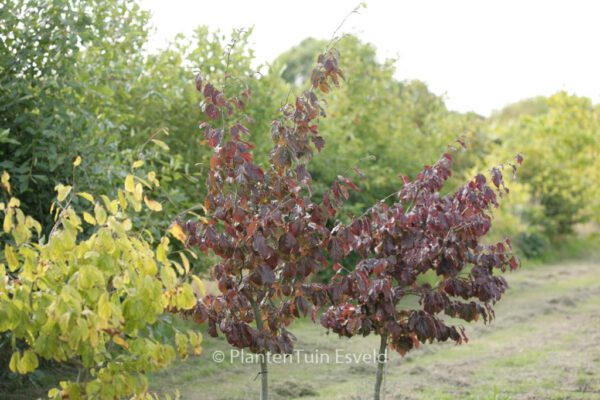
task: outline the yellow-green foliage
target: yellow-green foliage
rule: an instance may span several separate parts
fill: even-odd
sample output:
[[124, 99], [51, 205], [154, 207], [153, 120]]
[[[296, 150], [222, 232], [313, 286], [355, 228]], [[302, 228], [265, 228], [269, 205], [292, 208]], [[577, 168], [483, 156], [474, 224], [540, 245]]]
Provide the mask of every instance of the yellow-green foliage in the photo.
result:
[[[2, 184], [7, 201], [0, 203], [0, 209], [4, 214], [3, 225], [4, 247], [0, 253], [0, 332], [10, 332], [14, 350], [9, 367], [14, 373], [27, 374], [39, 367], [40, 358], [62, 362], [73, 362], [81, 366], [85, 379], [78, 382], [61, 382], [60, 387], [50, 390], [49, 397], [54, 399], [69, 398], [111, 399], [127, 397], [152, 398], [144, 373], [164, 368], [176, 358], [201, 353], [201, 334], [191, 331], [175, 330], [175, 338], [160, 334], [160, 324], [168, 324], [166, 313], [187, 310], [193, 307], [204, 288], [199, 279], [190, 275], [188, 258], [179, 254], [180, 263], [169, 260], [169, 238], [163, 237], [155, 248], [133, 227], [131, 214], [142, 210], [144, 204], [154, 212], [160, 211], [161, 205], [144, 194], [143, 186], [153, 187], [160, 184], [151, 172], [146, 179], [128, 176], [117, 200], [102, 196], [98, 200], [90, 193], [75, 192], [71, 186], [57, 185], [57, 202], [51, 206], [57, 223], [47, 239], [41, 238], [41, 225], [21, 211], [19, 200], [10, 196], [9, 174], [2, 175]], [[70, 204], [75, 195], [89, 202], [89, 209], [78, 214]], [[75, 168], [81, 160], [75, 160]]]
[[527, 202], [522, 204], [523, 208], [540, 207], [542, 212], [535, 215], [529, 215], [526, 219], [528, 223], [539, 225], [549, 237], [570, 232], [574, 224], [588, 221], [593, 218], [598, 218], [599, 179], [600, 131], [600, 115], [598, 107], [594, 107], [589, 99], [570, 95], [563, 91], [547, 98], [539, 98], [520, 105], [527, 106], [520, 114], [518, 104], [509, 109], [510, 113], [496, 115], [490, 119], [489, 128], [499, 145], [490, 155], [493, 160], [510, 159], [517, 150], [525, 156], [525, 162], [519, 173], [519, 179], [526, 185], [530, 196], [522, 198]]

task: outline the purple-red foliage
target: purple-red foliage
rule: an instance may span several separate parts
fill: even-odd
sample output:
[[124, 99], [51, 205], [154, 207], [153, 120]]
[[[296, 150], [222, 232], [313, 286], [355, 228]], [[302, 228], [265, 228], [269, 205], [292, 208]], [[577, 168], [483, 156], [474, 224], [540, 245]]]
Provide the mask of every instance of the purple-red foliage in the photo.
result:
[[[312, 158], [313, 148], [321, 150], [325, 140], [319, 135], [318, 120], [326, 115], [317, 93], [328, 93], [330, 83], [337, 87], [342, 73], [337, 64], [337, 52], [330, 50], [320, 56], [312, 76], [312, 87], [296, 98], [294, 104], [285, 104], [281, 110], [281, 117], [273, 121], [271, 132], [274, 144], [268, 167], [264, 169], [253, 162], [252, 150], [254, 146], [243, 138], [248, 135], [243, 108], [250, 94], [246, 89], [238, 96], [227, 97], [223, 91], [197, 77], [196, 87], [204, 95], [204, 112], [212, 122], [202, 124], [206, 141], [213, 151], [207, 183], [208, 192], [204, 201], [206, 221], [188, 221], [185, 225], [191, 245], [206, 251], [210, 250], [221, 259], [211, 272], [218, 283], [220, 293], [215, 296], [207, 296], [198, 303], [194, 316], [199, 323], [208, 320], [209, 334], [215, 336], [221, 331], [231, 345], [259, 352], [288, 353], [292, 351], [292, 335], [285, 329], [295, 318], [307, 315], [312, 304], [323, 305], [328, 301], [324, 285], [306, 283], [309, 276], [328, 264], [326, 244], [331, 233], [326, 226], [329, 216], [329, 208], [312, 200], [311, 179], [305, 164]], [[253, 326], [258, 311], [261, 324]], [[313, 307], [312, 318], [317, 315]]]
[[[321, 55], [311, 76], [311, 88], [281, 108], [281, 116], [272, 123], [271, 134], [274, 145], [266, 169], [254, 163], [243, 111], [250, 94], [247, 89], [233, 96], [198, 77], [195, 85], [204, 96], [204, 111], [210, 122], [201, 124], [207, 144], [213, 149], [204, 202], [206, 219], [184, 223], [191, 245], [221, 257], [211, 272], [221, 292], [201, 299], [192, 315], [199, 322], [208, 321], [209, 335], [216, 336], [220, 330], [231, 345], [257, 352], [289, 353], [293, 350], [292, 335], [285, 329], [294, 319], [309, 314], [315, 321], [318, 307], [331, 305], [321, 317], [321, 325], [343, 336], [374, 333], [387, 336], [392, 347], [402, 354], [426, 341], [466, 340], [464, 330], [439, 317], [441, 313], [470, 322], [482, 318], [486, 322], [494, 317], [492, 306], [506, 290], [506, 281], [497, 272], [518, 267], [508, 240], [494, 245], [484, 245], [480, 242], [492, 225], [491, 209], [498, 206], [497, 198], [507, 191], [500, 168], [491, 169], [492, 187], [483, 175], [479, 175], [452, 194], [443, 196], [439, 193], [451, 173], [452, 157], [448, 152], [432, 166], [427, 166], [412, 182], [406, 177], [393, 205], [381, 202], [347, 224], [329, 229], [339, 208], [349, 197], [349, 190], [359, 190], [347, 177], [339, 176], [319, 202], [313, 199], [307, 163], [312, 159], [313, 149], [321, 150], [325, 142], [319, 132], [318, 120], [326, 115], [319, 94], [329, 92], [331, 85], [338, 86], [343, 74], [338, 65], [338, 54], [332, 49]], [[310, 283], [310, 277], [317, 271], [330, 265], [337, 273], [329, 284]], [[342, 275], [341, 261], [350, 255], [360, 260], [350, 274]], [[441, 278], [435, 287], [418, 281], [418, 277], [432, 270]], [[410, 296], [417, 296], [419, 305], [413, 309], [400, 308], [401, 301]]]
[[[425, 342], [453, 340], [458, 343], [467, 340], [463, 328], [458, 328], [447, 318], [440, 318], [440, 314], [466, 321], [474, 321], [481, 317], [486, 323], [494, 317], [493, 304], [500, 299], [507, 287], [506, 281], [498, 272], [517, 268], [518, 262], [512, 252], [509, 240], [491, 246], [480, 243], [491, 227], [492, 209], [498, 205], [497, 199], [509, 190], [503, 184], [503, 176], [500, 168], [492, 168], [491, 173], [493, 187], [481, 173], [454, 193], [444, 196], [439, 193], [446, 180], [450, 177], [453, 158], [449, 152], [432, 166], [427, 166], [412, 182], [405, 177], [405, 184], [398, 193], [396, 202], [391, 206], [381, 202], [347, 225], [338, 227], [334, 239], [341, 257], [354, 253], [360, 257], [355, 269], [348, 275], [336, 274], [329, 288], [333, 305], [321, 317], [321, 325], [343, 336], [376, 334], [389, 336], [389, 344], [401, 355]], [[439, 279], [434, 288], [428, 283], [420, 283], [418, 277], [432, 270]], [[419, 305], [409, 310], [402, 301], [416, 295]], [[521, 163], [522, 159], [519, 155], [516, 162]]]

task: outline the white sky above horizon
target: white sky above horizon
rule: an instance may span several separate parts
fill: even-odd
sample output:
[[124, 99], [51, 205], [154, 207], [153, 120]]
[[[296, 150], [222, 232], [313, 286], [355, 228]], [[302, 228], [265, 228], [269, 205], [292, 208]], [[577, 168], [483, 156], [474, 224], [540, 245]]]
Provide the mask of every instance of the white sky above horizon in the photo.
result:
[[[396, 0], [367, 0], [367, 7], [349, 17], [340, 32], [353, 34], [376, 46], [380, 60], [396, 58], [396, 77], [401, 80], [416, 79], [426, 82], [432, 92], [444, 97], [449, 108], [461, 112], [473, 111], [486, 116], [508, 104], [539, 95], [549, 95], [560, 90], [591, 98], [597, 104], [600, 100], [600, 2], [580, 0], [541, 1], [529, 0], [424, 0], [418, 1]], [[203, 25], [228, 33], [234, 29], [254, 26], [251, 42], [258, 63], [269, 62], [308, 36], [328, 40], [342, 20], [360, 2], [352, 0], [210, 0], [141, 0], [142, 6], [153, 13], [152, 22], [155, 28], [150, 38], [149, 49], [161, 48], [178, 33], [190, 34], [196, 26]]]

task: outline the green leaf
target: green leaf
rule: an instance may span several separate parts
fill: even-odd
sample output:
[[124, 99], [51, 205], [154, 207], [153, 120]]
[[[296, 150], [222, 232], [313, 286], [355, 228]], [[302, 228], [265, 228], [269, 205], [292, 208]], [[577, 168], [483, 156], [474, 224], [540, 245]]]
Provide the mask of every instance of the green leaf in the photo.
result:
[[9, 137], [10, 130], [8, 129], [3, 129], [5, 130], [0, 130], [0, 143], [7, 143], [11, 144], [20, 145], [20, 142], [17, 140], [13, 138]]

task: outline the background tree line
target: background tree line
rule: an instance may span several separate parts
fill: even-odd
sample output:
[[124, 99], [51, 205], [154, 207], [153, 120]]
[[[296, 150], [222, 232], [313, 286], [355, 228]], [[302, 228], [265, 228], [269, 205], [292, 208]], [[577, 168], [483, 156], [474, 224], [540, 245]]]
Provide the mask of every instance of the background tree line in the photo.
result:
[[[149, 14], [135, 3], [120, 1], [12, 0], [0, 7], [0, 166], [12, 176], [15, 195], [21, 199], [24, 211], [40, 220], [46, 233], [52, 224], [47, 212], [57, 183], [72, 181], [72, 162], [78, 154], [84, 159], [78, 184], [98, 193], [113, 194], [134, 160], [141, 158], [161, 176], [160, 200], [168, 216], [173, 218], [182, 210], [195, 208], [204, 191], [210, 153], [199, 132], [199, 98], [193, 84], [197, 72], [215, 82], [222, 78], [223, 72], [247, 81], [254, 99], [247, 109], [251, 120], [248, 125], [260, 150], [270, 146], [270, 116], [310, 78], [305, 75], [325, 41], [308, 38], [268, 64], [254, 68], [254, 55], [248, 41], [252, 31], [237, 31], [228, 36], [199, 26], [191, 37], [176, 36], [167, 48], [150, 53], [145, 49], [150, 29]], [[456, 180], [486, 165], [510, 158], [507, 152], [518, 149], [532, 162], [524, 168], [507, 212], [503, 210], [498, 235], [516, 232], [521, 253], [530, 257], [542, 256], [552, 243], [573, 234], [575, 225], [599, 220], [600, 210], [598, 198], [600, 134], [600, 108], [588, 99], [564, 93], [522, 101], [509, 106], [487, 118], [476, 114], [448, 111], [442, 98], [430, 92], [424, 82], [396, 80], [393, 60], [378, 61], [374, 47], [350, 35], [338, 44], [344, 57], [349, 84], [329, 96], [328, 112], [336, 117], [322, 121], [329, 144], [311, 166], [316, 189], [321, 190], [339, 174], [358, 166], [364, 171], [364, 192], [354, 194], [346, 213], [357, 215], [368, 205], [394, 191], [398, 181], [388, 179], [399, 171], [413, 178], [424, 162], [433, 163], [439, 153], [461, 136], [473, 150], [457, 159]], [[148, 230], [165, 228], [171, 220], [148, 220]], [[231, 45], [230, 57], [222, 57]]]

